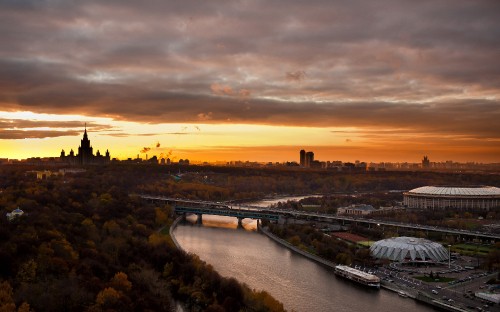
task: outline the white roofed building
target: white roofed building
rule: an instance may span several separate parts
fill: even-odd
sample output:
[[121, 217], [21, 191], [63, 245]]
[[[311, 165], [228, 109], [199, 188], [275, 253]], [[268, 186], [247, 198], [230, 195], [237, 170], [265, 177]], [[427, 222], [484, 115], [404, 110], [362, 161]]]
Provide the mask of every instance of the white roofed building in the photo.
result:
[[24, 211], [19, 208], [17, 208], [11, 212], [6, 214], [7, 219], [10, 221], [14, 219], [23, 215], [24, 213]]
[[440, 244], [423, 238], [405, 237], [396, 237], [377, 241], [370, 247], [370, 251], [373, 257], [380, 259], [387, 259], [400, 262], [441, 262], [449, 259], [449, 253], [447, 249]]

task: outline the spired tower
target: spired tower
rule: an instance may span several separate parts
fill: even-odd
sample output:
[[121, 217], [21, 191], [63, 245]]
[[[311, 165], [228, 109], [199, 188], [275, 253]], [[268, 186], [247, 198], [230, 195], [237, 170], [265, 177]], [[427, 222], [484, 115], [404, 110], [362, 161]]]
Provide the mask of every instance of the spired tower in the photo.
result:
[[93, 154], [93, 148], [90, 143], [87, 132], [85, 123], [85, 129], [83, 137], [81, 140], [81, 144], [78, 148], [78, 152], [76, 155], [72, 149], [67, 156], [64, 150], [61, 151], [60, 158], [61, 161], [66, 162], [71, 165], [90, 165], [88, 164], [99, 165], [106, 164], [110, 162], [110, 154], [108, 149], [104, 156], [98, 150], [96, 155]]
[[428, 157], [426, 156], [425, 155], [422, 161], [422, 168], [430, 168], [430, 161]]
[[85, 130], [83, 138], [81, 141], [81, 145], [79, 146], [78, 151], [79, 163], [83, 165], [89, 164], [93, 162], [94, 155], [93, 154], [93, 149], [88, 138], [86, 128], [86, 123], [85, 126]]

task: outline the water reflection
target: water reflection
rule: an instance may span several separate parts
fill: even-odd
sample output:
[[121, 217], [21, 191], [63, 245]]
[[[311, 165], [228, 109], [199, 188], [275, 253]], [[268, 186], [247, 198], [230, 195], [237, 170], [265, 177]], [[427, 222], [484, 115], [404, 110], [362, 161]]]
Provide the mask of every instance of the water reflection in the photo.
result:
[[293, 196], [276, 198], [254, 201], [246, 202], [245, 205], [255, 206], [260, 207], [268, 207], [273, 204], [276, 204], [280, 202], [294, 201], [298, 201], [305, 198], [306, 197], [320, 197], [322, 196], [314, 195], [310, 195], [308, 196]]
[[[232, 217], [216, 216], [204, 215], [202, 218], [202, 222], [204, 227], [228, 228], [229, 229], [237, 229], [238, 227], [237, 219]], [[243, 229], [251, 231], [257, 231], [257, 223], [255, 220], [247, 219], [243, 219], [242, 223]], [[186, 218], [190, 225], [196, 223], [197, 216], [193, 215], [186, 216]]]

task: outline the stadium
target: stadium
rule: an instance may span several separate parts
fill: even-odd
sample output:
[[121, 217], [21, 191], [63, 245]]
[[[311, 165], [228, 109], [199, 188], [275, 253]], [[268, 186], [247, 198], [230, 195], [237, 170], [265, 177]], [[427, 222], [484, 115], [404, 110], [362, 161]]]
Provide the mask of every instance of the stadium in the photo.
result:
[[463, 187], [437, 186], [423, 186], [404, 193], [404, 205], [409, 208], [430, 209], [455, 208], [460, 210], [479, 209], [489, 210], [500, 207], [500, 188], [489, 186]]
[[449, 256], [448, 252], [441, 244], [421, 238], [407, 237], [396, 237], [377, 241], [370, 247], [370, 251], [373, 257], [380, 259], [387, 259], [400, 262], [439, 262], [448, 260]]

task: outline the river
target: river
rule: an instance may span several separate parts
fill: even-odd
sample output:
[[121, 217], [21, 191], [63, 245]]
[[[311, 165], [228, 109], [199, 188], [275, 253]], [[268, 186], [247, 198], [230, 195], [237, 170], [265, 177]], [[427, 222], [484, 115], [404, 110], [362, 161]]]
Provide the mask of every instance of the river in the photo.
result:
[[[203, 215], [203, 225], [181, 224], [175, 229], [174, 234], [177, 240], [184, 250], [198, 255], [201, 259], [210, 264], [223, 276], [233, 277], [255, 289], [266, 291], [283, 303], [288, 311], [303, 311], [314, 312], [319, 311], [403, 311], [407, 312], [420, 311], [434, 311], [431, 307], [418, 303], [412, 299], [399, 297], [396, 293], [385, 290], [373, 290], [340, 278], [334, 275], [332, 271], [308, 259], [289, 250], [256, 231], [256, 222], [248, 219], [243, 220], [244, 229], [237, 229], [237, 220], [233, 218]], [[255, 202], [251, 205], [268, 205], [268, 202]], [[193, 222], [197, 219], [194, 216], [187, 219]], [[290, 198], [280, 199], [284, 201]]]

